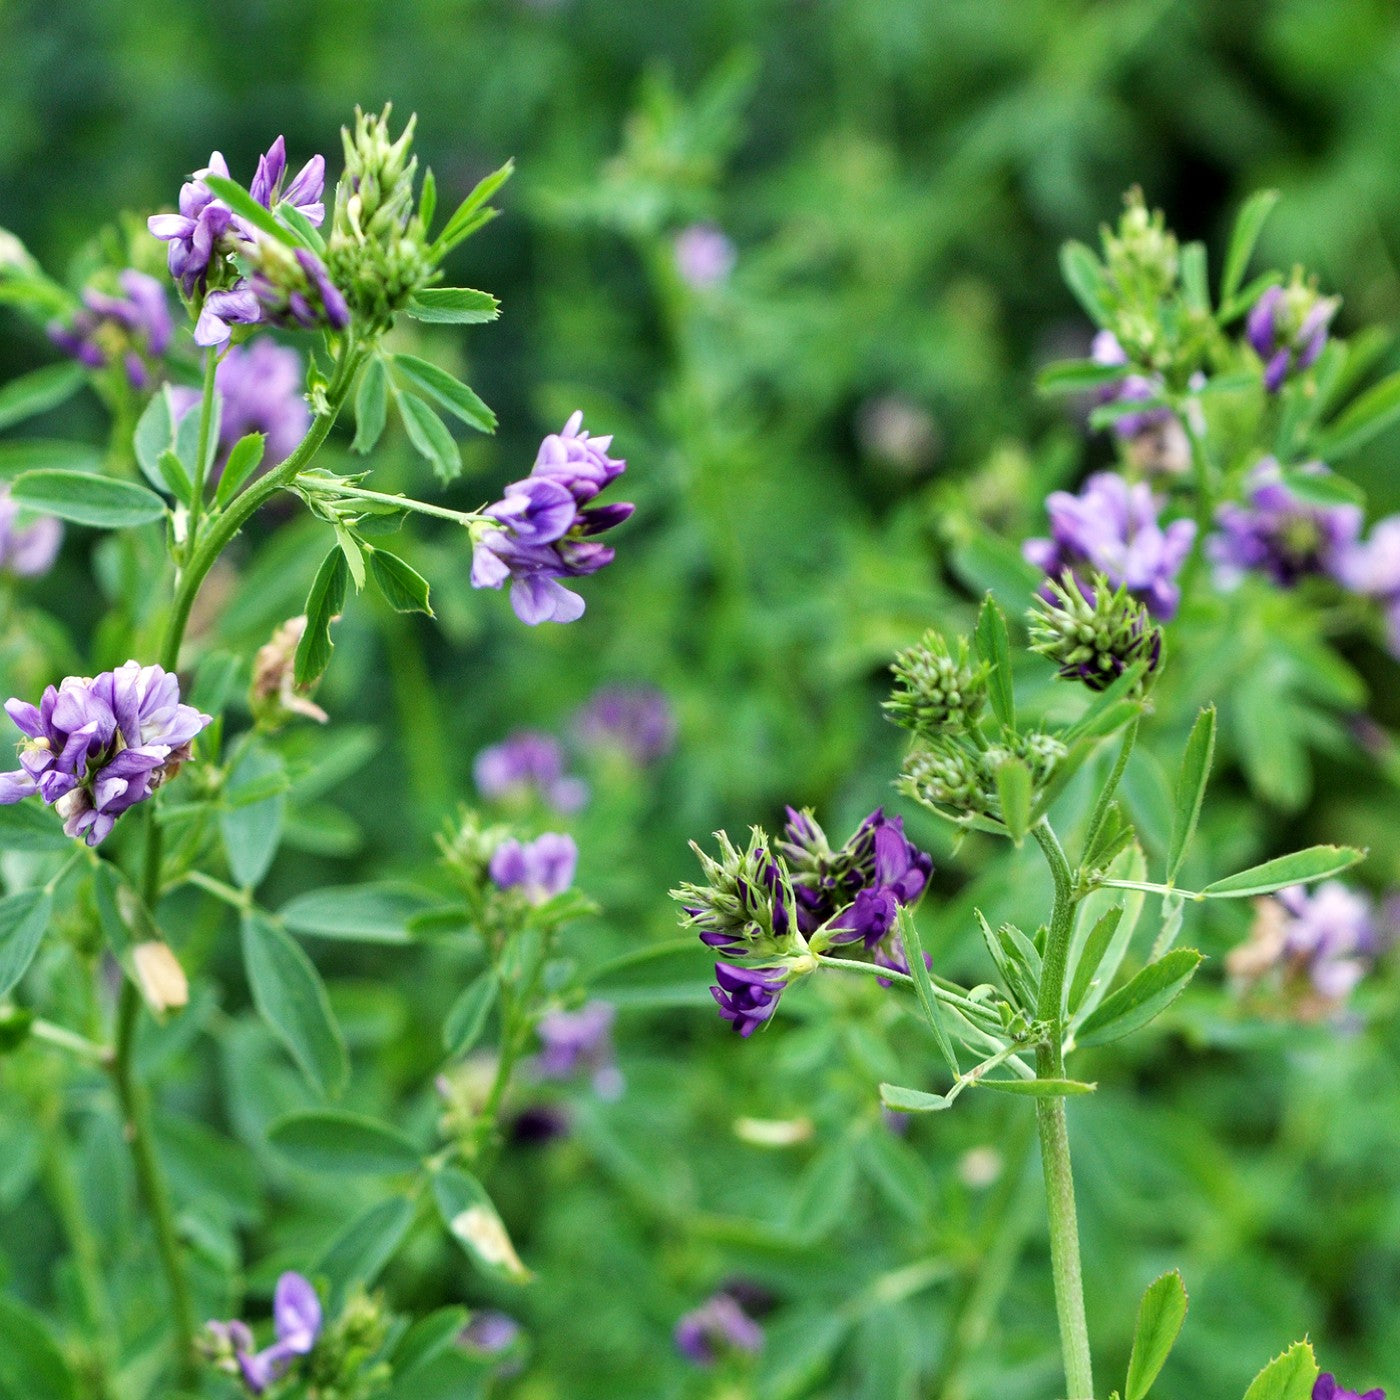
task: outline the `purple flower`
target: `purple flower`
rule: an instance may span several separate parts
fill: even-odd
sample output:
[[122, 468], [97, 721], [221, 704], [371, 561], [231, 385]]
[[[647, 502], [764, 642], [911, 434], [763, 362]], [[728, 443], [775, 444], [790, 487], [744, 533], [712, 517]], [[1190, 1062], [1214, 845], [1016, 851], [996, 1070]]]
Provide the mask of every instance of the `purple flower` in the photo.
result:
[[561, 584], [560, 579], [591, 575], [612, 561], [614, 550], [589, 538], [627, 519], [634, 509], [630, 503], [591, 505], [594, 498], [625, 470], [625, 460], [607, 457], [612, 436], [592, 437], [582, 430], [582, 412], [575, 412], [561, 433], [544, 438], [530, 477], [507, 486], [505, 497], [485, 511], [500, 527], [487, 529], [475, 539], [471, 577], [473, 587], [499, 588], [509, 579], [512, 605], [519, 619], [529, 625], [576, 620], [584, 612], [584, 600]]
[[1274, 286], [1267, 289], [1252, 308], [1246, 323], [1246, 340], [1264, 363], [1264, 385], [1269, 394], [1277, 393], [1290, 374], [1303, 372], [1316, 361], [1327, 341], [1330, 323], [1340, 304], [1337, 298], [1323, 298], [1296, 279], [1289, 287]]
[[1197, 531], [1193, 521], [1177, 520], [1162, 527], [1158, 503], [1147, 483], [1130, 484], [1120, 476], [1106, 472], [1091, 476], [1078, 496], [1059, 490], [1046, 499], [1052, 537], [1025, 541], [1023, 548], [1024, 557], [1054, 579], [1069, 571], [1078, 577], [1086, 571], [1102, 573], [1115, 588], [1124, 584], [1159, 620], [1170, 621], [1180, 604], [1180, 590], [1176, 579], [1190, 552]]
[[1385, 1391], [1378, 1387], [1363, 1393], [1359, 1393], [1345, 1389], [1338, 1384], [1333, 1374], [1324, 1372], [1316, 1380], [1312, 1393], [1312, 1400], [1385, 1400]]
[[287, 1271], [280, 1276], [275, 1289], [273, 1316], [276, 1342], [261, 1351], [254, 1352], [252, 1333], [243, 1321], [213, 1322], [207, 1324], [214, 1337], [230, 1348], [248, 1390], [255, 1395], [262, 1395], [270, 1385], [285, 1375], [296, 1359], [311, 1353], [322, 1326], [322, 1309], [314, 1288], [302, 1275]]
[[1325, 881], [1311, 891], [1300, 885], [1280, 890], [1275, 898], [1286, 914], [1283, 926], [1283, 955], [1286, 961], [1303, 969], [1320, 995], [1330, 1000], [1344, 1000], [1365, 973], [1382, 945], [1372, 900], [1337, 881]]
[[[262, 468], [271, 469], [286, 459], [300, 442], [310, 427], [311, 417], [304, 394], [304, 365], [297, 352], [267, 339], [258, 339], [245, 346], [230, 347], [220, 360], [214, 379], [221, 402], [218, 449], [214, 467], [214, 480], [218, 476], [235, 444], [248, 433], [261, 432], [267, 437]], [[200, 394], [189, 387], [178, 386], [170, 389], [177, 419], [198, 406]]]
[[[873, 960], [877, 965], [906, 976], [910, 973], [906, 950], [902, 939], [897, 936], [885, 943], [881, 943], [874, 949]], [[932, 956], [924, 951], [923, 958], [927, 970], [932, 972], [933, 966]], [[878, 978], [877, 981], [883, 986], [888, 987], [892, 985], [890, 979]]]
[[[1162, 384], [1134, 372], [1100, 391], [1099, 403], [1148, 401], [1160, 397]], [[1132, 439], [1170, 422], [1173, 416], [1169, 409], [1159, 406], [1136, 413], [1126, 413], [1114, 419], [1113, 430], [1120, 438]], [[1129, 358], [1116, 336], [1110, 331], [1104, 330], [1096, 333], [1090, 354], [1095, 362], [1108, 367], [1128, 366]]]
[[[237, 216], [204, 183], [202, 177], [210, 173], [228, 179], [229, 171], [222, 154], [213, 152], [208, 167], [196, 172], [181, 190], [177, 214], [155, 215], [148, 219], [148, 230], [157, 238], [167, 242], [169, 272], [179, 282], [186, 297], [191, 298], [207, 284], [212, 260], [234, 252], [240, 239], [251, 244], [257, 235], [256, 228]], [[284, 192], [281, 187], [286, 167], [285, 143], [280, 135], [261, 159], [249, 193], [270, 211], [282, 202], [296, 207], [316, 226], [323, 222], [324, 159], [318, 156], [311, 158]]]
[[310, 330], [322, 327], [343, 331], [350, 322], [347, 302], [317, 255], [301, 247], [289, 253], [281, 244], [257, 231], [241, 249], [252, 267], [250, 275], [226, 289], [212, 291], [206, 296], [194, 332], [195, 344], [206, 347], [219, 346], [229, 339], [233, 325], [264, 323], [294, 330]]
[[497, 1355], [512, 1346], [521, 1334], [520, 1324], [506, 1313], [496, 1310], [485, 1309], [473, 1313], [465, 1327], [458, 1333], [457, 1344], [465, 1349], [481, 1355]]
[[119, 358], [133, 387], [142, 391], [151, 385], [153, 377], [149, 362], [163, 355], [172, 339], [173, 327], [163, 286], [156, 279], [130, 267], [119, 274], [118, 280], [123, 296], [114, 296], [89, 286], [83, 293], [84, 306], [74, 317], [70, 326], [56, 320], [47, 327], [50, 339], [64, 351], [92, 369], [102, 369]]
[[152, 795], [189, 757], [192, 740], [212, 719], [180, 701], [177, 678], [156, 665], [143, 668], [133, 661], [93, 679], [72, 677], [46, 690], [38, 707], [13, 698], [4, 707], [27, 740], [20, 747], [21, 769], [0, 775], [0, 804], [10, 804], [37, 793], [63, 817], [65, 833], [95, 846], [106, 837], [120, 814]]
[[577, 811], [587, 800], [587, 787], [579, 778], [565, 775], [563, 753], [557, 740], [542, 731], [520, 730], [511, 734], [501, 743], [482, 750], [474, 761], [473, 774], [476, 785], [483, 798], [515, 804], [528, 800], [532, 793], [561, 814]]
[[551, 1011], [540, 1019], [536, 1028], [542, 1048], [535, 1062], [536, 1073], [543, 1079], [569, 1079], [582, 1072], [590, 1073], [595, 1092], [603, 1099], [616, 1099], [622, 1093], [623, 1081], [616, 1064], [611, 1035], [616, 1009], [607, 1002], [594, 999], [575, 1012]]
[[718, 286], [727, 281], [738, 258], [733, 243], [717, 225], [697, 222], [683, 229], [676, 237], [674, 245], [675, 266], [681, 279], [692, 289], [702, 291]]
[[501, 889], [519, 888], [530, 903], [539, 903], [568, 889], [572, 882], [577, 864], [577, 846], [571, 837], [557, 833], [545, 833], [527, 844], [510, 837], [497, 847], [489, 862], [489, 873], [493, 882]]
[[46, 573], [53, 565], [63, 538], [63, 526], [58, 519], [48, 516], [32, 517], [27, 525], [19, 525], [20, 507], [13, 501], [8, 483], [0, 482], [0, 570], [19, 577], [34, 577]]
[[756, 1353], [762, 1349], [764, 1342], [763, 1331], [729, 1292], [719, 1292], [697, 1308], [683, 1315], [677, 1323], [674, 1334], [676, 1346], [689, 1359], [702, 1366], [711, 1366], [724, 1355], [731, 1352]]
[[[1280, 586], [1290, 588], [1309, 575], [1341, 575], [1345, 561], [1357, 546], [1363, 522], [1362, 509], [1353, 505], [1320, 506], [1303, 501], [1283, 482], [1277, 460], [1265, 457], [1251, 472], [1246, 483], [1246, 498], [1243, 503], [1225, 502], [1216, 513], [1217, 532], [1206, 544], [1222, 585], [1234, 585], [1248, 572], [1262, 572]], [[1321, 478], [1330, 474], [1321, 462], [1310, 463], [1298, 470]]]
[[1390, 650], [1400, 657], [1400, 514], [1377, 522], [1364, 542], [1359, 541], [1342, 551], [1335, 564], [1335, 575], [1346, 588], [1380, 603], [1386, 615]]
[[655, 763], [669, 752], [675, 742], [676, 720], [669, 701], [663, 691], [654, 686], [618, 686], [601, 688], [574, 716], [574, 731], [580, 743], [592, 749], [621, 753], [639, 767]]
[[731, 1023], [736, 1033], [746, 1038], [773, 1016], [788, 974], [783, 968], [749, 968], [718, 961], [715, 965], [716, 984], [710, 988], [723, 1018]]

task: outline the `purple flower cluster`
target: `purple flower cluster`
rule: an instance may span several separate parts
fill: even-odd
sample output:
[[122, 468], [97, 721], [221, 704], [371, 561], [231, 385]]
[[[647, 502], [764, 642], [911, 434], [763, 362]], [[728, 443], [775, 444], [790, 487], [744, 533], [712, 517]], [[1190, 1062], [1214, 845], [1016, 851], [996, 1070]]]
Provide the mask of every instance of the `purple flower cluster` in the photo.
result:
[[34, 517], [26, 525], [17, 524], [21, 509], [13, 500], [8, 483], [0, 482], [0, 570], [19, 577], [35, 577], [46, 573], [53, 565], [63, 538], [63, 526], [58, 519], [48, 516]]
[[576, 620], [584, 612], [584, 600], [558, 581], [593, 574], [613, 560], [615, 550], [590, 538], [629, 518], [634, 508], [630, 503], [591, 505], [592, 500], [625, 470], [625, 461], [608, 457], [612, 436], [592, 437], [582, 430], [582, 412], [574, 413], [561, 432], [543, 439], [531, 476], [507, 486], [505, 497], [485, 511], [496, 523], [475, 540], [471, 578], [474, 588], [499, 588], [509, 579], [512, 605], [519, 619], [528, 625]]
[[1312, 1400], [1385, 1400], [1385, 1392], [1382, 1388], [1376, 1387], [1364, 1393], [1355, 1392], [1341, 1387], [1332, 1373], [1323, 1372], [1316, 1381], [1312, 1393]]
[[[1248, 572], [1261, 572], [1283, 587], [1295, 586], [1304, 576], [1325, 575], [1340, 577], [1343, 565], [1359, 540], [1363, 519], [1361, 508], [1347, 504], [1323, 506], [1304, 501], [1284, 482], [1277, 460], [1266, 457], [1253, 468], [1246, 482], [1246, 499], [1243, 503], [1225, 502], [1216, 513], [1217, 532], [1206, 544], [1221, 583], [1230, 586]], [[1328, 469], [1318, 461], [1298, 469], [1306, 474], [1326, 477]]]
[[574, 813], [587, 802], [588, 788], [582, 780], [566, 773], [562, 748], [554, 737], [541, 731], [520, 730], [511, 734], [502, 742], [482, 750], [474, 760], [473, 775], [477, 789], [485, 799], [519, 806], [534, 797], [560, 813]]
[[[1160, 396], [1162, 385], [1143, 375], [1132, 372], [1099, 393], [1100, 403], [1148, 402]], [[1113, 431], [1122, 438], [1135, 438], [1170, 421], [1173, 416], [1169, 408], [1158, 406], [1116, 417]], [[1106, 367], [1128, 366], [1130, 358], [1112, 331], [1102, 330], [1095, 335], [1090, 354], [1095, 362]]]
[[160, 358], [169, 346], [174, 331], [164, 287], [153, 277], [129, 267], [117, 277], [122, 295], [113, 295], [91, 286], [82, 292], [83, 306], [68, 325], [61, 321], [52, 322], [46, 330], [54, 344], [91, 369], [103, 369], [119, 358], [131, 386], [144, 391], [155, 382], [151, 362]]
[[656, 687], [616, 685], [601, 688], [577, 711], [573, 723], [574, 734], [582, 745], [593, 750], [621, 754], [638, 767], [650, 766], [665, 756], [674, 745], [676, 733], [675, 715], [665, 693]]
[[[220, 346], [228, 340], [232, 325], [266, 323], [309, 329], [323, 324], [342, 330], [350, 319], [345, 301], [318, 258], [306, 248], [285, 249], [219, 200], [201, 177], [211, 174], [228, 179], [228, 167], [221, 154], [214, 152], [208, 165], [182, 187], [176, 214], [153, 215], [147, 222], [151, 234], [168, 243], [168, 267], [187, 299], [203, 298], [194, 338], [202, 346]], [[324, 222], [325, 159], [316, 155], [284, 186], [287, 167], [285, 143], [280, 135], [260, 161], [248, 192], [269, 211], [283, 205], [296, 209], [314, 226]], [[235, 252], [252, 264], [251, 272], [228, 286], [209, 287], [211, 278], [225, 275]]]
[[1337, 299], [1318, 297], [1315, 292], [1296, 284], [1290, 287], [1273, 286], [1266, 290], [1252, 308], [1246, 323], [1246, 340], [1264, 363], [1264, 385], [1269, 394], [1277, 393], [1290, 375], [1304, 371], [1316, 362], [1326, 344], [1331, 321], [1340, 305]]
[[532, 841], [523, 843], [515, 838], [508, 838], [495, 849], [489, 864], [489, 875], [500, 889], [519, 889], [530, 903], [540, 903], [567, 890], [572, 883], [577, 865], [577, 847], [572, 837], [557, 833], [544, 833]]
[[683, 282], [693, 290], [702, 291], [721, 285], [727, 281], [737, 260], [737, 253], [732, 241], [718, 226], [708, 223], [698, 223], [687, 226], [676, 237], [673, 250], [677, 272]]
[[1400, 514], [1376, 522], [1367, 539], [1357, 541], [1336, 561], [1335, 572], [1338, 579], [1347, 588], [1378, 603], [1385, 614], [1390, 651], [1400, 658]]
[[[222, 356], [215, 372], [215, 385], [221, 401], [218, 448], [214, 469], [216, 479], [237, 441], [254, 431], [267, 436], [262, 466], [267, 470], [285, 461], [310, 428], [311, 416], [303, 391], [305, 375], [302, 359], [295, 351], [265, 338], [246, 345], [230, 347]], [[198, 391], [182, 386], [171, 389], [177, 418], [197, 407], [200, 397]]]
[[602, 1099], [616, 1099], [622, 1091], [623, 1080], [616, 1063], [612, 1040], [612, 1029], [616, 1015], [615, 1008], [609, 1003], [595, 999], [574, 1012], [555, 1010], [542, 1017], [536, 1026], [542, 1049], [533, 1066], [540, 1079], [568, 1080], [583, 1072], [589, 1074], [595, 1091]]
[[1180, 604], [1180, 590], [1177, 579], [1195, 541], [1196, 525], [1183, 519], [1161, 525], [1159, 503], [1146, 483], [1129, 484], [1122, 476], [1104, 471], [1090, 477], [1078, 495], [1059, 490], [1046, 499], [1052, 537], [1027, 540], [1022, 547], [1025, 558], [1053, 579], [1069, 572], [1085, 586], [1088, 573], [1101, 572], [1113, 587], [1125, 586], [1159, 620], [1170, 621]]
[[253, 1395], [261, 1395], [276, 1381], [285, 1375], [294, 1361], [312, 1351], [322, 1327], [322, 1309], [315, 1290], [307, 1279], [294, 1271], [281, 1274], [275, 1289], [273, 1312], [275, 1342], [261, 1351], [255, 1351], [251, 1329], [241, 1320], [207, 1323], [215, 1343], [230, 1349], [246, 1386]]
[[65, 833], [95, 846], [109, 834], [118, 816], [154, 793], [189, 757], [192, 740], [212, 719], [180, 701], [178, 679], [155, 664], [144, 668], [133, 661], [93, 679], [72, 677], [46, 689], [38, 707], [14, 698], [5, 703], [7, 713], [26, 737], [19, 750], [21, 769], [0, 775], [0, 804], [12, 804], [36, 793], [63, 816]]
[[698, 1307], [680, 1317], [674, 1332], [676, 1347], [697, 1365], [710, 1366], [727, 1354], [738, 1353], [756, 1354], [764, 1345], [764, 1331], [731, 1292], [724, 1290], [715, 1294]]
[[710, 989], [722, 1018], [730, 1023], [737, 1034], [746, 1038], [772, 1018], [789, 975], [786, 968], [747, 967], [720, 961], [714, 967], [716, 982]]

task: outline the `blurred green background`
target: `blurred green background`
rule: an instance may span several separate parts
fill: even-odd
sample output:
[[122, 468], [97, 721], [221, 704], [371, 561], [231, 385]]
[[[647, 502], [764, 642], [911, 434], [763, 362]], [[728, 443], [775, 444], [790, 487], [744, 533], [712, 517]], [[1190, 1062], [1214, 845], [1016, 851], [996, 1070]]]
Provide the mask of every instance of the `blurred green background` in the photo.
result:
[[[1125, 188], [1139, 183], [1180, 234], [1219, 247], [1241, 200], [1261, 185], [1283, 191], [1260, 252], [1267, 262], [1305, 264], [1344, 299], [1342, 331], [1400, 313], [1400, 18], [1384, 0], [691, 0], [163, 4], [148, 0], [0, 1], [0, 219], [55, 271], [118, 212], [171, 205], [183, 177], [219, 148], [243, 177], [279, 131], [294, 161], [334, 149], [354, 103], [419, 113], [418, 149], [450, 204], [509, 155], [518, 161], [499, 220], [455, 255], [454, 278], [502, 298], [500, 323], [435, 342], [501, 415], [496, 439], [464, 443], [468, 473], [451, 497], [475, 506], [527, 470], [539, 437], [581, 406], [593, 432], [613, 431], [638, 511], [579, 625], [524, 634], [498, 595], [470, 593], [461, 537], [421, 530], [412, 560], [432, 581], [441, 623], [349, 616], [321, 702], [383, 748], [336, 796], [359, 823], [341, 850], [292, 845], [273, 874], [278, 891], [423, 868], [440, 822], [470, 793], [472, 756], [520, 724], [562, 732], [572, 709], [604, 681], [664, 687], [680, 716], [678, 753], [645, 776], [593, 772], [595, 799], [580, 821], [581, 883], [606, 906], [583, 962], [664, 936], [674, 920], [664, 891], [691, 871], [686, 839], [776, 817], [784, 801], [816, 805], [837, 837], [887, 794], [902, 746], [877, 709], [889, 655], [933, 622], [956, 628], [1007, 558], [985, 544], [1039, 531], [1045, 492], [1109, 453], [1031, 388], [1037, 366], [1086, 347], [1089, 332], [1058, 276], [1057, 246], [1115, 217]], [[760, 1395], [1051, 1395], [1057, 1360], [1034, 1183], [1022, 1190], [1025, 1114], [995, 1102], [884, 1138], [870, 1086], [887, 1071], [889, 1011], [867, 987], [835, 990], [762, 1043], [731, 1044], [707, 1009], [699, 961], [695, 993], [664, 1013], [625, 1010], [619, 1032], [629, 1091], [619, 1105], [577, 1104], [578, 1131], [557, 1149], [514, 1157], [497, 1192], [540, 1283], [527, 1298], [496, 1298], [530, 1326], [536, 1358], [508, 1392], [522, 1397], [717, 1394], [670, 1354], [674, 1318], [732, 1272], [760, 1278], [779, 1298]], [[1400, 1229], [1394, 1032], [1223, 1051], [1183, 1036], [1145, 1048], [1083, 1111], [1076, 1110], [1091, 1314], [1105, 1361], [1120, 1370], [1136, 1292], [1166, 1266], [1186, 1268], [1194, 1312], [1162, 1399], [1236, 1394], [1265, 1358], [1308, 1330], [1372, 1380], [1398, 1380]], [[428, 1072], [414, 1024], [433, 992], [347, 955], [344, 1016], [382, 1098]], [[219, 622], [222, 637], [249, 651], [299, 605], [315, 562], [306, 522], [275, 524]], [[1377, 844], [1376, 886], [1400, 874], [1389, 808], [1340, 803], [1345, 771], [1315, 801], [1290, 789], [1263, 823]], [[739, 250], [727, 284], [698, 293], [675, 277], [670, 240], [701, 219], [723, 227]], [[1010, 1286], [981, 1331], [958, 1338], [991, 1238], [1021, 1218]], [[385, 1286], [404, 1305], [481, 1297], [423, 1249], [394, 1267]], [[252, 1257], [290, 1264], [304, 1221], [253, 1199], [238, 1218]], [[23, 1291], [47, 1301], [43, 1234], [19, 1244], [27, 1197], [8, 1192], [0, 1235]], [[95, 613], [73, 552], [40, 594], [82, 641]], [[187, 1071], [192, 1111], [239, 1125], [239, 1075]], [[768, 1152], [735, 1138], [734, 1116], [812, 1120], [810, 1141]], [[1377, 512], [1400, 505], [1389, 433], [1359, 461]], [[10, 318], [0, 339], [0, 380], [50, 356], [41, 336]], [[374, 463], [385, 489], [437, 489], [398, 440]], [[916, 818], [952, 895], [977, 864]], [[1380, 715], [1400, 715], [1390, 662], [1358, 649]], [[1237, 792], [1217, 817], [1217, 850], [1243, 849]], [[920, 1266], [910, 1298], [882, 1301], [873, 1279]], [[999, 1181], [981, 1185], [965, 1153], [992, 1148]], [[933, 916], [953, 951], [952, 914]]]

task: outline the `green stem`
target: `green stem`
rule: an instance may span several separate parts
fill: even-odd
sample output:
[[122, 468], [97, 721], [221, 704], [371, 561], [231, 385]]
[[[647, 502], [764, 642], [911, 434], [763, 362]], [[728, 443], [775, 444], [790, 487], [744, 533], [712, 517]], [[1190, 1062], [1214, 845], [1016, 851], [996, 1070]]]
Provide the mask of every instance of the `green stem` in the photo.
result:
[[155, 1153], [149, 1107], [143, 1088], [135, 1076], [134, 1055], [136, 1030], [141, 1004], [138, 992], [129, 979], [123, 981], [119, 1001], [115, 1046], [111, 1068], [124, 1121], [124, 1132], [130, 1144], [140, 1192], [153, 1223], [158, 1251], [169, 1291], [177, 1348], [177, 1370], [182, 1386], [191, 1387], [195, 1380], [195, 1320], [193, 1303], [181, 1263], [179, 1243], [169, 1193]]
[[445, 519], [466, 527], [490, 520], [482, 513], [457, 511], [407, 497], [374, 491], [331, 478], [318, 476], [307, 483], [307, 487], [321, 489], [327, 494], [368, 501], [391, 506], [407, 511]]
[[[1037, 1113], [1050, 1233], [1052, 1267], [1066, 1379], [1067, 1400], [1093, 1400], [1092, 1368], [1084, 1301], [1077, 1220], [1065, 1104], [1063, 1097], [1037, 1099]], [[1074, 881], [1065, 855], [1049, 824], [1042, 821], [1032, 830], [1050, 866], [1055, 892], [1038, 996], [1037, 1017], [1047, 1028], [1047, 1041], [1036, 1050], [1037, 1078], [1063, 1078], [1064, 988], [1074, 921]]]
[[204, 494], [212, 423], [218, 353], [212, 349], [206, 351], [196, 458], [194, 463], [188, 529], [190, 542], [196, 541]]

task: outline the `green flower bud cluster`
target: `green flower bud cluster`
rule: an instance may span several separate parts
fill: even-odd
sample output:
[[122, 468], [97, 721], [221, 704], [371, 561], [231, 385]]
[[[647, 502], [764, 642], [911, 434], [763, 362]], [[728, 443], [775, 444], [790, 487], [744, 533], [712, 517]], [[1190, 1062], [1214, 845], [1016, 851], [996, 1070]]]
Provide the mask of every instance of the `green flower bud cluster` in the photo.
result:
[[493, 854], [502, 841], [511, 835], [510, 828], [499, 825], [483, 825], [479, 814], [463, 807], [456, 822], [450, 824], [436, 839], [443, 863], [457, 875], [469, 890], [478, 890], [487, 883], [487, 871]]
[[1067, 751], [1063, 743], [1048, 733], [1032, 731], [1018, 734], [1005, 734], [999, 743], [983, 748], [949, 739], [916, 745], [909, 755], [896, 785], [900, 791], [952, 821], [979, 817], [999, 822], [1002, 817], [996, 772], [1010, 758], [1020, 758], [1030, 771], [1033, 787], [1038, 791], [1048, 782]]
[[418, 162], [410, 153], [416, 117], [411, 117], [397, 140], [391, 140], [389, 128], [390, 105], [379, 116], [368, 115], [357, 108], [354, 131], [342, 128], [345, 169], [338, 188], [325, 261], [332, 277], [343, 292], [358, 324], [377, 329], [386, 328], [411, 295], [428, 281], [434, 270], [422, 211], [415, 211], [414, 181]]
[[340, 1317], [319, 1338], [310, 1358], [306, 1393], [320, 1400], [368, 1400], [385, 1392], [392, 1377], [391, 1368], [382, 1356], [389, 1333], [389, 1321], [380, 1294], [369, 1295], [358, 1287], [347, 1299]]
[[1057, 664], [1061, 678], [1081, 681], [1091, 689], [1102, 692], [1132, 666], [1141, 661], [1147, 666], [1139, 689], [1146, 690], [1162, 658], [1162, 631], [1152, 623], [1146, 607], [1121, 587], [1113, 591], [1102, 575], [1095, 575], [1089, 584], [1083, 584], [1068, 572], [1061, 581], [1048, 580], [1049, 598], [1041, 597], [1028, 615], [1031, 649]]
[[1175, 293], [1180, 270], [1180, 253], [1177, 238], [1166, 226], [1163, 211], [1148, 211], [1141, 188], [1134, 187], [1125, 197], [1125, 208], [1116, 231], [1104, 227], [1103, 239], [1108, 275], [1121, 301], [1126, 304], [1140, 306], [1153, 305]]
[[938, 633], [929, 630], [920, 643], [899, 653], [891, 668], [895, 677], [895, 688], [883, 707], [892, 721], [928, 741], [942, 734], [961, 734], [972, 728], [986, 701], [987, 667], [971, 663], [967, 641], [959, 638], [955, 653]]
[[802, 951], [795, 915], [796, 908], [790, 875], [783, 863], [772, 855], [768, 836], [760, 827], [753, 827], [747, 849], [738, 849], [725, 832], [718, 832], [719, 858], [713, 858], [691, 842], [702, 868], [704, 884], [685, 883], [670, 893], [683, 907], [683, 927], [697, 931], [704, 943], [721, 951], [766, 956], [788, 956]]

